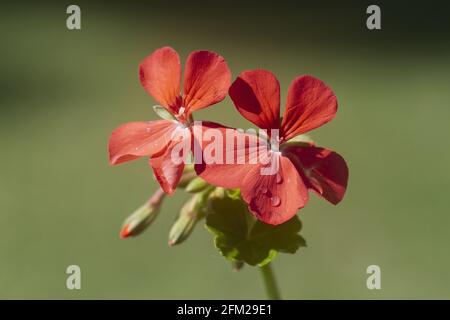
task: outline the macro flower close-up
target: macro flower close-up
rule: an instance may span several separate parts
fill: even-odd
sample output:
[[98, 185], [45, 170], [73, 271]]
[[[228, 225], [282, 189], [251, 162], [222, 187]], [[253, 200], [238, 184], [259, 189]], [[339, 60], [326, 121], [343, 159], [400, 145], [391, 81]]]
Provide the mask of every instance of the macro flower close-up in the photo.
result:
[[[342, 303], [329, 300], [358, 300], [347, 307], [369, 300], [373, 308], [390, 299], [450, 299], [450, 221], [447, 192], [450, 185], [450, 163], [448, 71], [450, 67], [450, 22], [447, 2], [341, 1], [158, 1], [82, 1], [63, 3], [19, 0], [6, 2], [0, 11], [2, 41], [0, 113], [0, 222], [4, 227], [0, 235], [0, 300], [95, 300], [119, 317], [139, 309], [168, 319], [285, 318], [323, 309], [335, 317]], [[38, 304], [23, 308], [14, 302], [12, 311], [35, 310]], [[78, 310], [77, 303], [67, 303], [69, 310]]]
[[[269, 298], [276, 299], [280, 297], [276, 288], [268, 284], [275, 281], [269, 264], [278, 252], [294, 253], [307, 242], [297, 233], [302, 229], [300, 219], [293, 219], [298, 210], [305, 206], [309, 198], [308, 189], [334, 204], [340, 203], [347, 188], [348, 170], [345, 160], [338, 154], [328, 149], [318, 147], [309, 138], [305, 140], [305, 133], [319, 127], [333, 119], [337, 111], [337, 100], [333, 91], [320, 80], [311, 76], [296, 77], [289, 87], [284, 115], [280, 118], [280, 85], [275, 76], [267, 70], [243, 71], [230, 87], [231, 74], [223, 58], [209, 51], [195, 51], [189, 55], [186, 65], [183, 93], [180, 93], [180, 61], [177, 53], [171, 47], [164, 47], [155, 51], [142, 62], [139, 69], [141, 83], [151, 96], [163, 106], [154, 106], [155, 112], [164, 120], [127, 123], [114, 130], [109, 140], [110, 164], [117, 164], [147, 156], [160, 187], [147, 202], [126, 219], [120, 232], [121, 238], [136, 237], [151, 225], [159, 213], [165, 194], [172, 194], [180, 182], [183, 190], [194, 195], [185, 203], [169, 233], [169, 246], [181, 244], [189, 237], [198, 222], [205, 219], [205, 226], [214, 236], [214, 243], [221, 254], [240, 269], [245, 263], [261, 268]], [[191, 113], [224, 100], [227, 91], [239, 113], [263, 131], [259, 133], [225, 126], [211, 121], [194, 121]], [[273, 234], [274, 238], [267, 238], [264, 234]]]

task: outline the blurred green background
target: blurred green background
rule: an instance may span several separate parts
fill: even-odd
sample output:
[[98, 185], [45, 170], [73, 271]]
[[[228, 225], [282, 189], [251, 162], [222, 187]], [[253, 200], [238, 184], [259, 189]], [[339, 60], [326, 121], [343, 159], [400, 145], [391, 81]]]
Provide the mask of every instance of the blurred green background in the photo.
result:
[[[146, 200], [156, 187], [145, 159], [110, 168], [107, 156], [107, 140], [112, 130], [123, 122], [157, 119], [150, 106], [156, 103], [140, 86], [137, 71], [139, 61], [158, 47], [171, 45], [179, 52], [183, 62], [191, 50], [204, 49], [217, 51], [227, 59], [234, 77], [244, 69], [265, 68], [275, 73], [281, 82], [283, 102], [289, 83], [295, 76], [308, 73], [321, 78], [333, 88], [339, 100], [339, 111], [334, 121], [310, 134], [319, 144], [334, 149], [344, 156], [350, 168], [349, 186], [345, 200], [335, 207], [313, 196], [308, 206], [299, 213], [304, 225], [302, 233], [309, 245], [294, 255], [279, 255], [273, 264], [284, 299], [337, 299], [450, 298], [450, 218], [448, 200], [450, 181], [449, 101], [450, 49], [448, 18], [443, 4], [379, 3], [382, 9], [382, 31], [368, 31], [365, 25], [367, 2], [354, 2], [305, 4], [301, 2], [200, 2], [96, 3], [84, 1], [36, 4], [18, 1], [14, 4], [2, 4], [0, 11], [0, 33], [2, 44], [0, 55], [0, 226], [0, 299], [20, 298], [231, 299], [266, 298], [257, 269], [247, 266], [240, 272], [234, 272], [214, 248], [210, 235], [200, 223], [185, 244], [172, 248], [167, 246], [167, 235], [174, 218], [187, 196], [180, 192], [164, 203], [163, 210], [153, 226], [136, 239], [119, 240], [118, 233], [123, 219]], [[221, 103], [197, 114], [197, 119], [206, 118], [232, 126], [246, 128], [251, 125], [241, 118], [228, 98]], [[73, 2], [81, 6], [82, 30], [66, 30], [66, 7]], [[70, 264], [80, 265], [82, 272], [82, 290], [67, 290], [65, 269]], [[366, 267], [373, 264], [380, 265], [382, 272], [382, 290], [368, 290], [366, 286]]]

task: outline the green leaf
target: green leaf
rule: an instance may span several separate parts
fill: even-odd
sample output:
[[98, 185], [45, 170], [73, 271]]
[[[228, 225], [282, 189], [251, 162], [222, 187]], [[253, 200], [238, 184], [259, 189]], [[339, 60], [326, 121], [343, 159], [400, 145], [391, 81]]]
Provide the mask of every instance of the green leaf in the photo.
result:
[[276, 226], [269, 225], [255, 219], [252, 214], [248, 212], [246, 204], [240, 199], [236, 199], [225, 197], [223, 198], [210, 198], [210, 206], [212, 211], [206, 218], [206, 227], [211, 233], [215, 235], [214, 241], [215, 245], [224, 257], [232, 261], [236, 260], [245, 262], [251, 265], [263, 266], [273, 260], [278, 252], [291, 253], [295, 253], [299, 247], [306, 246], [305, 239], [298, 234], [301, 229], [301, 223], [296, 215], [290, 220], [280, 225]]

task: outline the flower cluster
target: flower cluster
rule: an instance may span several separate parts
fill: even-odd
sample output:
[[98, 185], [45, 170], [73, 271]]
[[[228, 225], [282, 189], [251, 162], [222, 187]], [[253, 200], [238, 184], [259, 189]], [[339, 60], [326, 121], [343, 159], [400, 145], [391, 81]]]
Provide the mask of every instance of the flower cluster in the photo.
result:
[[[295, 78], [288, 88], [284, 114], [280, 117], [280, 86], [278, 80], [271, 72], [264, 70], [252, 70], [241, 72], [233, 83], [231, 73], [223, 57], [211, 51], [194, 51], [188, 57], [184, 69], [183, 82], [179, 55], [171, 47], [163, 47], [154, 52], [142, 61], [139, 68], [140, 81], [144, 89], [161, 105], [153, 107], [162, 120], [125, 123], [114, 130], [109, 141], [109, 162], [114, 165], [148, 156], [149, 163], [162, 190], [167, 194], [172, 194], [180, 183], [188, 177], [188, 182], [202, 181], [210, 192], [215, 187], [240, 190], [240, 197], [247, 205], [249, 211], [259, 220], [270, 225], [279, 225], [289, 220], [308, 202], [310, 190], [334, 204], [340, 203], [346, 191], [348, 176], [348, 168], [343, 158], [334, 151], [317, 146], [313, 141], [305, 138], [304, 134], [321, 126], [333, 119], [337, 111], [337, 99], [332, 90], [321, 80], [308, 75]], [[259, 134], [227, 127], [221, 124], [208, 121], [193, 121], [194, 112], [222, 101], [228, 94], [239, 113], [246, 119], [261, 129], [265, 134]], [[188, 170], [187, 163], [191, 160], [195, 150], [200, 152], [200, 161], [195, 154], [194, 170]], [[126, 236], [131, 232], [129, 223], [121, 235]], [[198, 211], [195, 200], [189, 206]], [[162, 198], [160, 193], [157, 201], [151, 202], [150, 208]]]

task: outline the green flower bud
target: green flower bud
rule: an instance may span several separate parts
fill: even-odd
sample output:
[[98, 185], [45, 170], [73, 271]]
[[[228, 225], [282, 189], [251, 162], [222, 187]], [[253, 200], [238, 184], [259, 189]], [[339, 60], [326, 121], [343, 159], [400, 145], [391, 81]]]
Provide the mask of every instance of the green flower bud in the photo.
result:
[[169, 233], [169, 245], [171, 246], [182, 243], [184, 241], [185, 241], [192, 232], [197, 222], [205, 216], [207, 207], [207, 202], [208, 196], [212, 189], [208, 189], [202, 192], [196, 193], [185, 203], [181, 209], [180, 213], [172, 227]]
[[190, 181], [185, 188], [186, 192], [192, 193], [196, 193], [205, 190], [209, 185], [206, 181], [199, 177], [196, 177]]
[[135, 236], [139, 234], [145, 230], [156, 218], [160, 211], [161, 204], [165, 196], [163, 189], [158, 189], [150, 199], [142, 206], [135, 211], [124, 221], [120, 234], [120, 238], [126, 238], [131, 236]]

